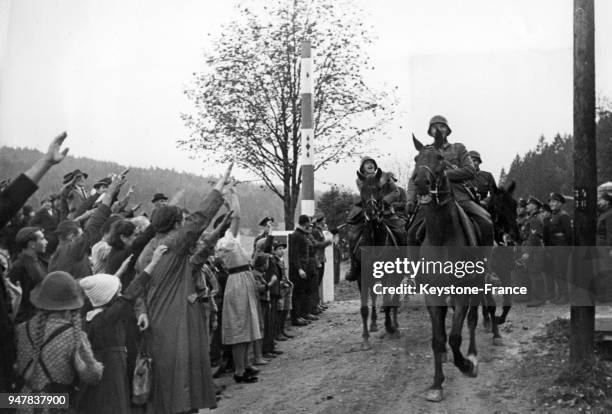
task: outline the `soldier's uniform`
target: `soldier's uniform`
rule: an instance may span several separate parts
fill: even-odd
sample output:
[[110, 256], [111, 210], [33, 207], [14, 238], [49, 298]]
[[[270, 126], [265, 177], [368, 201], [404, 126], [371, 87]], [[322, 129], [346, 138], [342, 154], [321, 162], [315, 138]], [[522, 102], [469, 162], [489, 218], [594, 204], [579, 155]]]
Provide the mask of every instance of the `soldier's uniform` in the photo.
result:
[[[473, 163], [464, 145], [460, 143], [452, 143], [445, 142], [440, 149], [445, 161], [447, 161], [448, 167], [446, 170], [446, 175], [449, 179], [455, 201], [460, 205], [468, 216], [473, 219], [476, 224], [479, 228], [481, 235], [481, 244], [485, 246], [489, 246], [493, 245], [493, 224], [489, 213], [477, 203], [473, 200], [473, 196], [468, 189], [469, 181], [474, 179], [476, 171]], [[422, 240], [417, 237], [417, 232], [424, 220], [424, 213], [423, 209], [419, 209], [408, 231], [408, 244], [412, 245], [416, 245], [420, 244]], [[413, 178], [411, 178], [408, 185], [407, 194], [408, 202], [416, 203], [416, 188]], [[431, 133], [432, 126], [437, 123], [443, 123], [448, 127], [446, 119], [440, 116], [434, 116], [430, 122], [429, 134], [433, 136]]]
[[[492, 193], [496, 185], [495, 179], [491, 173], [487, 171], [476, 169], [475, 177], [470, 184], [474, 188], [480, 202], [484, 202]], [[480, 155], [477, 151], [471, 151], [467, 154], [471, 157], [472, 161], [476, 159], [480, 162], [482, 162]]]
[[[552, 216], [546, 226], [546, 244], [550, 247], [551, 267], [550, 274], [557, 287], [557, 294], [555, 298], [555, 303], [566, 303], [568, 300], [568, 292], [567, 275], [569, 251], [568, 246], [572, 246], [573, 234], [570, 216], [562, 208], [552, 212]], [[565, 199], [561, 194], [554, 193], [549, 197], [564, 203]]]
[[543, 304], [544, 275], [545, 257], [543, 238], [544, 238], [544, 224], [539, 214], [539, 209], [542, 203], [534, 197], [530, 197], [526, 204], [535, 204], [538, 208], [536, 211], [528, 215], [528, 217], [522, 228], [521, 236], [523, 241], [523, 246], [522, 253], [528, 253], [529, 257], [525, 263], [526, 271], [530, 287], [528, 293], [532, 302], [528, 305], [537, 306]]
[[[400, 196], [400, 192], [391, 173], [386, 172], [382, 172], [380, 182], [383, 205], [385, 209], [384, 219], [385, 223], [394, 235], [398, 245], [405, 245], [405, 220], [403, 220], [393, 211], [393, 206]], [[360, 276], [358, 266], [358, 261], [355, 256], [358, 252], [365, 223], [361, 201], [360, 199], [355, 204], [349, 214], [346, 221], [350, 226], [348, 233], [349, 250], [349, 254], [351, 258], [351, 265], [350, 270], [347, 276], [347, 280], [356, 281]], [[370, 157], [367, 156], [362, 158], [360, 165], [359, 172], [364, 173], [363, 168], [366, 161], [372, 161], [376, 166], [376, 162]], [[356, 183], [360, 192], [363, 184], [361, 180], [357, 178]]]

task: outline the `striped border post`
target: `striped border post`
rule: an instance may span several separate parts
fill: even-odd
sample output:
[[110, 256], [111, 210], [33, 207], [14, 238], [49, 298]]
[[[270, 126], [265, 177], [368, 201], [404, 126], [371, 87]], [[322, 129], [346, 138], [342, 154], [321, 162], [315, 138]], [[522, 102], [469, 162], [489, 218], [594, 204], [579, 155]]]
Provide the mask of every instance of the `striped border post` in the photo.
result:
[[315, 211], [314, 182], [314, 137], [313, 114], [312, 100], [313, 92], [312, 67], [311, 42], [307, 40], [302, 42], [301, 49], [301, 76], [300, 80], [301, 104], [301, 133], [302, 157], [301, 161], [302, 189], [301, 214], [313, 216]]

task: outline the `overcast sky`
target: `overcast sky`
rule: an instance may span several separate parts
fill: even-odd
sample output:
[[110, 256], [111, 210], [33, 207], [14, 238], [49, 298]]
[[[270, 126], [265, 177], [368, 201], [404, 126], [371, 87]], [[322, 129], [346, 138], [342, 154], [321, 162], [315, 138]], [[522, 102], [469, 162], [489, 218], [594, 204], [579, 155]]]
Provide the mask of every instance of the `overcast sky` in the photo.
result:
[[[189, 159], [189, 154], [176, 148], [175, 140], [189, 135], [178, 115], [191, 109], [183, 94], [184, 86], [190, 82], [192, 73], [204, 69], [203, 51], [209, 48], [207, 33], [218, 33], [234, 12], [232, 1], [172, 0], [0, 0], [0, 144], [44, 149], [50, 138], [60, 131], [68, 130], [71, 153], [136, 166], [160, 166], [197, 173], [210, 172], [211, 166]], [[377, 88], [398, 88], [399, 112], [388, 130], [392, 138], [376, 141], [381, 154], [394, 153], [385, 160], [411, 160], [415, 156], [410, 137], [411, 132], [429, 143], [425, 132], [431, 115], [445, 114], [453, 131], [450, 140], [463, 142], [468, 148], [480, 150], [484, 163], [482, 167], [498, 175], [501, 167], [508, 167], [514, 155], [534, 147], [539, 136], [572, 132], [572, 0], [355, 0], [365, 10], [364, 17], [373, 25], [376, 42], [369, 51], [375, 69], [366, 74], [369, 82]], [[612, 38], [612, 1], [597, 1], [596, 6], [596, 47], [597, 93], [612, 98], [612, 41], [603, 41]], [[324, 181], [354, 186], [356, 158], [318, 173], [319, 189]]]

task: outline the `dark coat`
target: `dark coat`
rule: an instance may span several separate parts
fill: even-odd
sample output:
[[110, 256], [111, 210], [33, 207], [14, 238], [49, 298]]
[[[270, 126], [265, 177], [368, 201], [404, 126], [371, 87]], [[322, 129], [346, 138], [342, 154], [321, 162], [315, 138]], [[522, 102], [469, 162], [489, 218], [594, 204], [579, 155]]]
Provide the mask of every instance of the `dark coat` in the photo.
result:
[[19, 211], [29, 198], [39, 187], [29, 178], [23, 174], [22, 174], [0, 193], [0, 229], [4, 227]]
[[88, 221], [81, 235], [69, 241], [61, 241], [56, 251], [50, 259], [49, 267], [49, 271], [63, 270], [69, 273], [76, 278], [81, 278], [92, 274], [92, 270], [89, 255], [92, 246], [102, 238], [101, 228], [110, 215], [110, 208], [104, 204], [100, 204], [92, 216]]
[[568, 246], [572, 244], [573, 236], [570, 216], [565, 211], [561, 210], [557, 212], [553, 212], [551, 217], [546, 227], [546, 233], [547, 245], [554, 246]]
[[[465, 184], [475, 178], [476, 171], [470, 156], [464, 145], [460, 143], [453, 143], [453, 144], [446, 142], [441, 149], [444, 160], [448, 162], [449, 166], [446, 170], [446, 174], [451, 182], [451, 187], [456, 201], [460, 202], [473, 199], [470, 194], [466, 189]], [[407, 197], [410, 202], [416, 200], [416, 188], [413, 179], [411, 178], [408, 185], [407, 192]]]
[[480, 200], [485, 200], [492, 192], [495, 187], [496, 189], [496, 184], [495, 180], [493, 176], [490, 172], [478, 170], [476, 173], [474, 178], [471, 182], [472, 185], [476, 190], [479, 196]]
[[598, 219], [596, 229], [596, 242], [598, 246], [612, 246], [612, 208], [600, 214]]
[[101, 382], [94, 386], [84, 386], [78, 399], [81, 403], [79, 408], [80, 412], [96, 414], [130, 414], [128, 372], [127, 374], [126, 334], [125, 330], [126, 322], [131, 321], [134, 300], [144, 292], [144, 286], [151, 276], [142, 271], [125, 290], [123, 295], [113, 300], [105, 307], [103, 311], [84, 323], [84, 329], [91, 344], [94, 355], [98, 361], [104, 365], [104, 370]]
[[315, 249], [312, 238], [309, 233], [305, 232], [301, 228], [297, 228], [294, 232], [290, 234], [289, 264], [291, 281], [301, 279], [299, 276], [299, 269], [305, 271], [308, 277], [312, 277], [315, 273]]
[[22, 288], [22, 298], [19, 310], [16, 317], [15, 323], [20, 323], [28, 320], [36, 313], [36, 308], [31, 303], [29, 299], [31, 290], [39, 283], [43, 280], [47, 273], [47, 266], [37, 256], [26, 251], [22, 251], [13, 265], [8, 276], [13, 283], [19, 282]]

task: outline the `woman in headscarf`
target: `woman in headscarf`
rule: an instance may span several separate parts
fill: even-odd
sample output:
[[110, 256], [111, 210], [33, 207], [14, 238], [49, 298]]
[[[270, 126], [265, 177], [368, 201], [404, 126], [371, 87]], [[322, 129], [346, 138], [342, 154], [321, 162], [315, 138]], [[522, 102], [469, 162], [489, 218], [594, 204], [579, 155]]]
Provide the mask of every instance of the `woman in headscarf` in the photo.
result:
[[[162, 240], [153, 239], [141, 255], [139, 262], [146, 267], [149, 261], [144, 256], [152, 243], [167, 245], [169, 249], [153, 272], [147, 291], [146, 299], [151, 331], [148, 346], [153, 359], [153, 369], [156, 374], [151, 399], [146, 409], [149, 414], [168, 414], [190, 412], [203, 408], [216, 408], [215, 390], [210, 366], [208, 333], [205, 306], [199, 301], [191, 299], [197, 297], [192, 265], [190, 261], [192, 250], [201, 234], [209, 224], [223, 203], [222, 190], [230, 174], [232, 165], [230, 165], [223, 176], [202, 202], [196, 212], [190, 215], [184, 224], [180, 221], [176, 221], [173, 227]], [[173, 206], [164, 206], [155, 214], [154, 221], [165, 214]]]
[[79, 280], [80, 284], [94, 308], [86, 314], [84, 327], [92, 346], [95, 357], [104, 364], [105, 369], [100, 383], [95, 385], [82, 387], [79, 400], [79, 412], [90, 414], [129, 414], [130, 410], [128, 373], [127, 368], [126, 327], [125, 321], [132, 321], [132, 308], [134, 300], [142, 294], [144, 287], [155, 267], [167, 249], [164, 245], [160, 245], [155, 251], [151, 261], [145, 270], [139, 273], [121, 295], [122, 284], [120, 280], [121, 273], [127, 269], [131, 256], [126, 259], [116, 274], [100, 274], [89, 276]]

